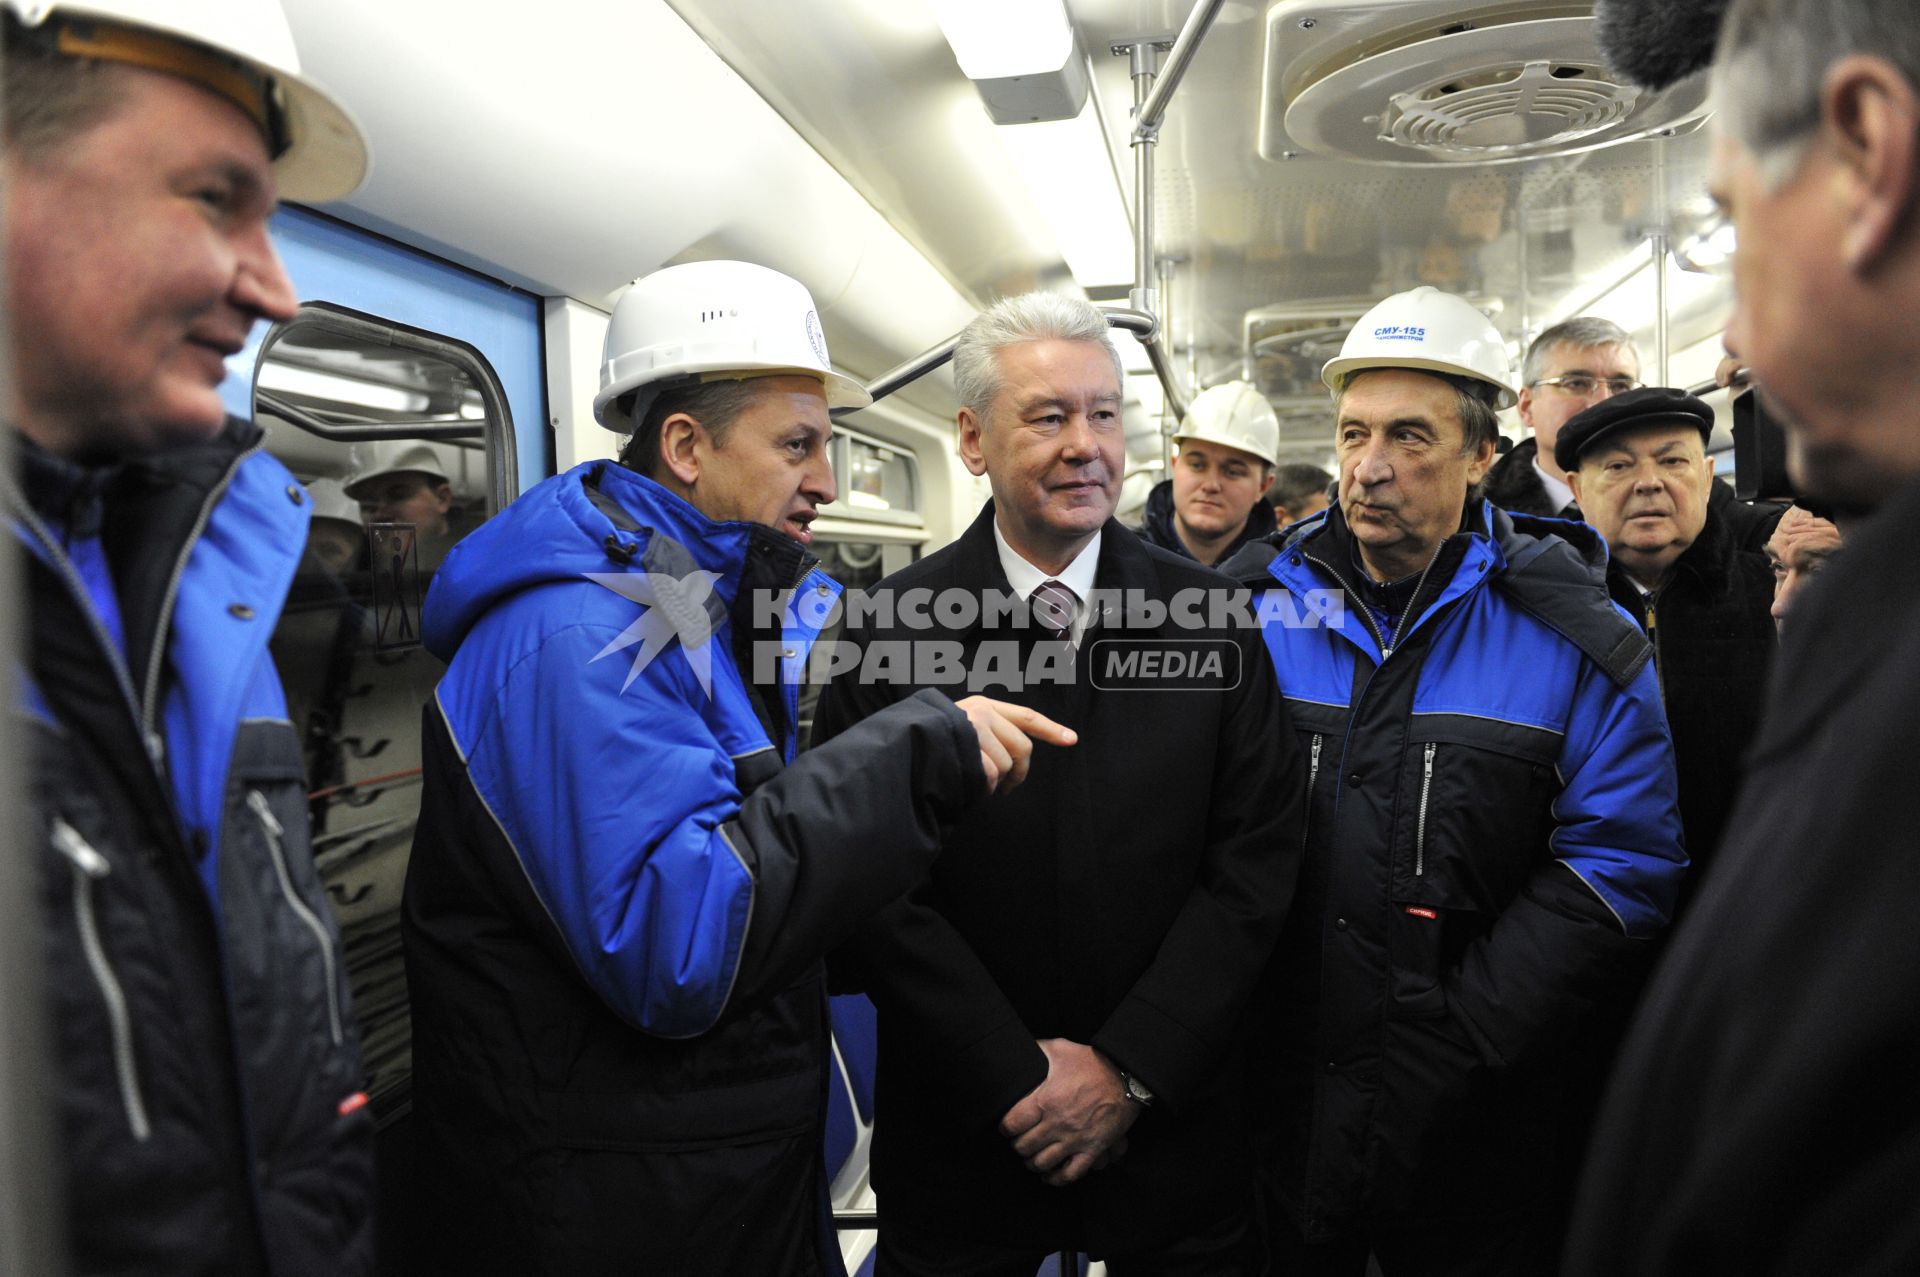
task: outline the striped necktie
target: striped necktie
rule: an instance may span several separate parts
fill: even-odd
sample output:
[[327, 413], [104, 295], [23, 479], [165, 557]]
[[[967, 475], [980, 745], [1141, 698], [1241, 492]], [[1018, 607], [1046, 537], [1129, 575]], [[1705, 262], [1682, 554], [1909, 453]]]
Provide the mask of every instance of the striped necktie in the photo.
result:
[[1072, 590], [1057, 580], [1049, 579], [1035, 588], [1029, 596], [1031, 612], [1035, 622], [1046, 636], [1058, 642], [1071, 639], [1072, 626], [1077, 611], [1078, 599]]

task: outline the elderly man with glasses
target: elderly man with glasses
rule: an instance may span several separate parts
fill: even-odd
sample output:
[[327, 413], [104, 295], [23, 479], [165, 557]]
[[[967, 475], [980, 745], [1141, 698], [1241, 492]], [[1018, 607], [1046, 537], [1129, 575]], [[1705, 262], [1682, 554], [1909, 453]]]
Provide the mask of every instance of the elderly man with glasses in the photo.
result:
[[1522, 421], [1534, 436], [1518, 444], [1493, 467], [1486, 479], [1486, 498], [1509, 512], [1575, 519], [1581, 518], [1566, 474], [1555, 461], [1555, 445], [1562, 425], [1578, 413], [1612, 396], [1640, 387], [1638, 354], [1627, 332], [1606, 319], [1582, 315], [1545, 329], [1531, 344], [1523, 360], [1523, 382], [1516, 407]]

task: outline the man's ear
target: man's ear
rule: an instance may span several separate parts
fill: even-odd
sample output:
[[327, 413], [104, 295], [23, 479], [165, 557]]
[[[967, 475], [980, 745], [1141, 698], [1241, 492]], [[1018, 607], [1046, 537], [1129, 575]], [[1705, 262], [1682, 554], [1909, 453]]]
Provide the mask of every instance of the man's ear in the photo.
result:
[[453, 503], [453, 494], [450, 484], [444, 482], [433, 486], [432, 490], [434, 495], [436, 512], [443, 515], [449, 512]]
[[1495, 443], [1490, 439], [1482, 441], [1468, 470], [1468, 479], [1470, 484], [1478, 484], [1490, 469], [1497, 454]]
[[1275, 479], [1276, 475], [1272, 467], [1268, 467], [1261, 484], [1258, 499], [1264, 499], [1271, 488]]
[[983, 424], [971, 409], [962, 407], [957, 413], [958, 452], [961, 460], [971, 474], [981, 477], [988, 472], [981, 444]]
[[1869, 272], [1894, 249], [1913, 215], [1916, 192], [1916, 129], [1920, 129], [1920, 102], [1907, 78], [1884, 57], [1855, 54], [1833, 64], [1823, 81], [1821, 137], [1840, 165], [1846, 227], [1841, 240], [1842, 260], [1857, 273]]
[[695, 418], [686, 413], [673, 413], [662, 423], [659, 439], [660, 461], [665, 471], [684, 486], [691, 487], [699, 478], [701, 466], [700, 445], [704, 440], [704, 431]]
[[1707, 453], [1704, 457], [1704, 476], [1701, 486], [1702, 495], [1710, 498], [1712, 489], [1715, 471], [1715, 457]]
[[1533, 398], [1531, 387], [1522, 387], [1519, 392], [1516, 408], [1520, 420], [1529, 430], [1533, 429], [1533, 423], [1531, 419], [1531, 409]]
[[1581, 475], [1578, 469], [1567, 472], [1567, 484], [1573, 496], [1575, 504], [1582, 504], [1583, 498], [1581, 488]]

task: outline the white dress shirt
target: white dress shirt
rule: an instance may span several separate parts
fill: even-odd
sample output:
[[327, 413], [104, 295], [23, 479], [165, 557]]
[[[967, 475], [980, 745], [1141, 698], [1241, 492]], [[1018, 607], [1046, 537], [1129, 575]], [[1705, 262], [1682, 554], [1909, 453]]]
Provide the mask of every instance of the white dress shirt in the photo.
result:
[[1074, 559], [1059, 574], [1050, 576], [1026, 560], [1010, 546], [1002, 532], [997, 517], [993, 523], [993, 531], [1001, 564], [1012, 589], [1022, 599], [1029, 598], [1034, 590], [1048, 580], [1058, 581], [1074, 593], [1077, 603], [1069, 640], [1077, 647], [1089, 623], [1091, 610], [1088, 604], [1094, 585], [1102, 532], [1098, 531]]

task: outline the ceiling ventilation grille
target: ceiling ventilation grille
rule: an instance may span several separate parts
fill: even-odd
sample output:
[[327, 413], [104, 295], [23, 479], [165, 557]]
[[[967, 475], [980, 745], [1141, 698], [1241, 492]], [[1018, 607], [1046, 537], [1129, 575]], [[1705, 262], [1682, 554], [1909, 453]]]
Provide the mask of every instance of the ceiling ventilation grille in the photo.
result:
[[1698, 74], [1659, 94], [1617, 83], [1606, 69], [1595, 42], [1590, 6], [1517, 0], [1465, 10], [1459, 3], [1414, 0], [1388, 5], [1372, 0], [1280, 0], [1269, 9], [1260, 149], [1268, 159], [1290, 159], [1305, 153], [1384, 164], [1412, 165], [1501, 163], [1573, 153], [1695, 125], [1706, 117], [1706, 77]]
[[1589, 69], [1545, 62], [1534, 62], [1487, 72], [1477, 84], [1454, 80], [1394, 95], [1388, 103], [1379, 137], [1396, 145], [1465, 161], [1552, 149], [1609, 128], [1628, 117], [1640, 95], [1636, 89], [1607, 82]]

